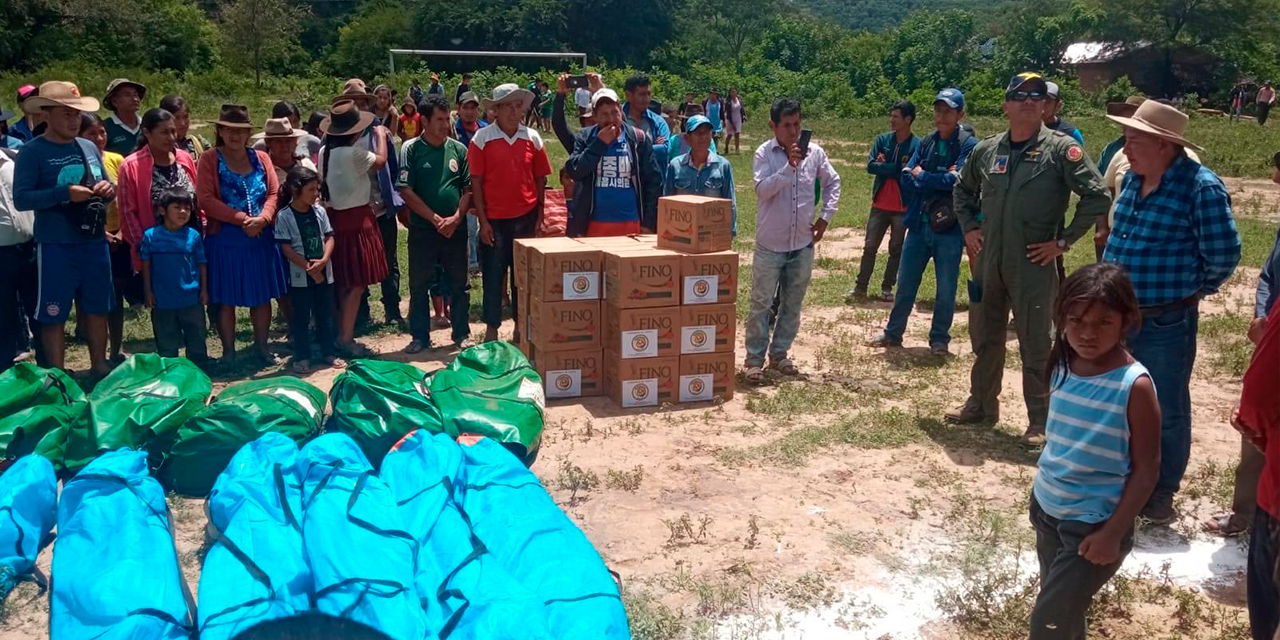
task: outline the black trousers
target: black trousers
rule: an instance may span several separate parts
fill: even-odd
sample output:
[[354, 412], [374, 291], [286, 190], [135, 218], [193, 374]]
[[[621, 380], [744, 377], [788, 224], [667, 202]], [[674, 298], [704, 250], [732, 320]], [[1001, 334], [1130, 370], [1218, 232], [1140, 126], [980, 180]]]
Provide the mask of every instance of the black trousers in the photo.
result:
[[18, 353], [25, 351], [28, 345], [34, 346], [37, 363], [42, 367], [48, 365], [40, 335], [40, 326], [35, 319], [38, 290], [38, 275], [34, 240], [19, 244], [0, 247], [0, 372], [11, 368]]
[[400, 292], [401, 274], [398, 258], [398, 224], [396, 216], [390, 212], [383, 215], [377, 219], [388, 267], [388, 275], [381, 284], [382, 303], [388, 319], [401, 318], [400, 306]]
[[1250, 542], [1247, 569], [1247, 600], [1253, 640], [1271, 640], [1280, 622], [1280, 565], [1277, 561], [1280, 548], [1280, 524], [1260, 506], [1256, 510]]
[[408, 260], [410, 303], [409, 322], [411, 337], [424, 345], [430, 345], [430, 337], [432, 305], [430, 288], [438, 265], [443, 266], [448, 284], [448, 291], [451, 298], [451, 317], [452, 337], [455, 342], [461, 342], [469, 336], [469, 315], [470, 299], [467, 267], [468, 257], [468, 247], [465, 226], [461, 224], [451, 238], [444, 238], [434, 229], [410, 227], [408, 233]]
[[318, 284], [311, 280], [306, 287], [290, 287], [289, 292], [293, 305], [293, 328], [292, 335], [295, 361], [310, 360], [312, 336], [310, 332], [311, 320], [315, 319], [316, 337], [321, 357], [334, 356], [335, 329], [334, 324], [335, 298], [334, 285], [330, 283]]
[[1033, 495], [1030, 501], [1030, 519], [1036, 533], [1036, 547], [1040, 569], [1040, 590], [1030, 617], [1030, 640], [1084, 640], [1086, 636], [1086, 613], [1094, 595], [1114, 576], [1133, 547], [1133, 529], [1122, 539], [1120, 560], [1110, 565], [1096, 565], [1078, 554], [1079, 544], [1101, 525], [1053, 518], [1044, 512]]
[[1268, 118], [1269, 111], [1272, 106], [1271, 104], [1259, 103], [1258, 106], [1257, 120], [1260, 126], [1265, 124]]
[[518, 317], [518, 301], [513, 256], [514, 240], [533, 237], [536, 228], [536, 210], [515, 218], [506, 219], [488, 220], [494, 231], [494, 245], [490, 246], [481, 241], [479, 249], [482, 274], [483, 296], [483, 319], [488, 327], [499, 327], [502, 321], [502, 293], [504, 275], [508, 276], [513, 317]]
[[173, 309], [151, 309], [151, 319], [157, 354], [164, 357], [177, 357], [180, 348], [186, 345], [186, 358], [198, 364], [207, 360], [207, 328], [205, 322], [205, 308], [198, 303], [188, 307]]

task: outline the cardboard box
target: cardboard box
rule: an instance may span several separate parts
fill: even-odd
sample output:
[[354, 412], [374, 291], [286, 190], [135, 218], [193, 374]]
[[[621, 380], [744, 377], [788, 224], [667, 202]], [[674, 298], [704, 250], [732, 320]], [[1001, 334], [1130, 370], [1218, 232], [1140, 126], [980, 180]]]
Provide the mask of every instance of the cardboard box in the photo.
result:
[[528, 343], [530, 338], [528, 324], [529, 302], [528, 289], [527, 287], [517, 289], [517, 297], [516, 306], [513, 319], [516, 325], [516, 329], [519, 334], [519, 339], [516, 343], [518, 347], [522, 347]]
[[554, 237], [552, 238], [536, 238], [518, 239], [514, 242], [513, 251], [513, 262], [517, 289], [522, 290], [527, 287], [529, 250], [534, 247], [549, 245], [554, 246], [565, 238]]
[[733, 352], [736, 338], [736, 306], [732, 304], [717, 304], [715, 305], [693, 305], [680, 307], [679, 332], [679, 351], [680, 355], [719, 352]]
[[681, 305], [731, 303], [736, 302], [738, 289], [739, 255], [732, 250], [712, 253], [683, 255], [681, 262]]
[[601, 296], [602, 253], [600, 249], [591, 247], [567, 238], [547, 238], [550, 242], [541, 242], [526, 248], [527, 278], [529, 297], [549, 302], [565, 300], [598, 300]]
[[605, 300], [611, 304], [624, 308], [673, 306], [679, 304], [681, 254], [663, 249], [650, 249], [641, 247], [636, 249], [608, 249], [604, 251]]
[[528, 308], [527, 321], [529, 341], [541, 351], [560, 351], [599, 348], [602, 328], [601, 303], [596, 300], [551, 302], [530, 299]]
[[645, 247], [652, 247], [656, 248], [658, 246], [657, 242], [658, 238], [657, 234], [635, 234], [628, 237]]
[[732, 249], [732, 202], [727, 199], [698, 196], [667, 196], [659, 199], [657, 225], [657, 243], [659, 247], [679, 250], [690, 253], [708, 253]]
[[675, 356], [679, 354], [679, 347], [681, 307], [668, 307], [628, 309], [605, 303], [603, 307], [605, 319], [602, 343], [605, 349], [617, 352], [622, 358], [631, 359]]
[[603, 365], [602, 352], [600, 348], [564, 351], [543, 351], [534, 346], [531, 351], [530, 361], [544, 381], [545, 398], [551, 399], [598, 396], [603, 394]]
[[621, 248], [635, 248], [639, 245], [633, 236], [606, 236], [602, 237], [577, 237], [572, 239], [581, 244], [600, 249]]
[[679, 366], [679, 358], [624, 359], [606, 349], [603, 356], [605, 368], [604, 381], [606, 394], [617, 404], [623, 408], [659, 406], [663, 403], [675, 401], [675, 384]]
[[736, 379], [736, 369], [735, 354], [730, 351], [720, 353], [686, 355], [680, 357], [679, 376], [677, 383], [677, 402], [693, 402], [710, 401], [717, 397], [725, 401], [732, 400], [735, 391]]

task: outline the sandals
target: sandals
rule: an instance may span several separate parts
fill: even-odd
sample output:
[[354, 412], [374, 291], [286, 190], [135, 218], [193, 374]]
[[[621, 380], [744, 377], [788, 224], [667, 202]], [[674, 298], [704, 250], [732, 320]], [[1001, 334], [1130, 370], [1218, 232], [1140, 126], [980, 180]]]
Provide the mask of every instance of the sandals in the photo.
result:
[[313, 369], [309, 361], [305, 360], [294, 360], [291, 366], [292, 372], [299, 375], [308, 375]]
[[1225, 538], [1232, 538], [1248, 532], [1250, 527], [1234, 514], [1224, 514], [1212, 517], [1202, 522], [1202, 528], [1205, 532]]
[[347, 361], [338, 357], [330, 355], [323, 358], [323, 361], [332, 368], [339, 369], [345, 369], [348, 365]]
[[758, 366], [746, 366], [743, 371], [743, 376], [746, 381], [753, 384], [761, 384], [764, 380], [764, 372], [762, 368]]
[[363, 345], [353, 341], [353, 342], [346, 344], [339, 342], [335, 342], [335, 346], [338, 353], [348, 359], [368, 358], [374, 355], [373, 352]]
[[776, 361], [771, 361], [768, 368], [775, 370], [786, 376], [795, 376], [800, 373], [798, 369], [790, 358], [786, 358]]

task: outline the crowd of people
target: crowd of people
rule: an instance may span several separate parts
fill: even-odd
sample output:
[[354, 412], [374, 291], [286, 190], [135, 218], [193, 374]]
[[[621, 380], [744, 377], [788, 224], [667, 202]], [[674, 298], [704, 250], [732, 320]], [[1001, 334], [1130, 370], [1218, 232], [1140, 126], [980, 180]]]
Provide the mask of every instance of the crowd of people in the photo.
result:
[[[296, 373], [370, 354], [353, 337], [370, 287], [380, 285], [386, 321], [408, 330], [407, 354], [431, 348], [430, 329], [448, 327], [458, 347], [469, 341], [470, 273], [482, 276], [484, 341], [497, 340], [506, 305], [519, 314], [513, 267], [514, 240], [541, 235], [597, 236], [654, 233], [660, 195], [691, 194], [728, 198], [737, 216], [733, 167], [716, 149], [738, 149], [747, 112], [735, 90], [664, 107], [656, 102], [647, 76], [629, 77], [619, 92], [594, 75], [563, 75], [555, 83], [501, 84], [480, 100], [466, 75], [449, 103], [436, 75], [425, 90], [415, 79], [402, 105], [391, 88], [349, 79], [327, 109], [307, 119], [289, 102], [276, 103], [260, 130], [246, 106], [225, 104], [213, 124], [213, 144], [192, 133], [187, 103], [174, 94], [143, 111], [148, 88], [123, 78], [109, 83], [101, 103], [64, 80], [18, 90], [22, 118], [6, 130], [0, 162], [0, 368], [11, 367], [28, 324], [39, 364], [65, 366], [65, 323], [73, 308], [89, 349], [92, 374], [102, 376], [121, 355], [124, 304], [137, 301], [150, 308], [157, 353], [205, 360], [206, 317], [216, 327], [225, 360], [235, 359], [235, 308], [249, 308], [255, 357], [273, 363], [267, 340], [273, 299], [289, 321]], [[889, 234], [888, 261], [879, 292], [893, 307], [876, 348], [900, 348], [927, 265], [933, 263], [937, 289], [928, 340], [933, 355], [949, 355], [961, 260], [969, 261], [969, 335], [975, 355], [967, 401], [944, 416], [953, 423], [996, 423], [1010, 319], [1018, 340], [1028, 424], [1023, 441], [1043, 448], [1030, 505], [1041, 568], [1041, 590], [1031, 617], [1031, 638], [1082, 638], [1088, 604], [1130, 551], [1137, 517], [1161, 526], [1178, 518], [1174, 504], [1191, 452], [1190, 376], [1195, 356], [1200, 299], [1221, 289], [1240, 261], [1241, 247], [1225, 185], [1195, 154], [1186, 115], [1168, 103], [1136, 97], [1106, 109], [1119, 129], [1096, 163], [1084, 152], [1082, 132], [1062, 118], [1058, 85], [1031, 72], [1014, 75], [1004, 90], [1008, 130], [981, 138], [967, 122], [964, 92], [946, 87], [932, 103], [933, 129], [921, 138], [914, 133], [918, 108], [905, 100], [890, 107], [889, 130], [872, 142], [866, 170], [874, 177], [865, 248], [848, 302], [866, 301], [881, 242]], [[756, 147], [751, 167], [757, 210], [742, 378], [750, 383], [801, 372], [790, 356], [818, 245], [837, 211], [842, 179], [821, 146], [804, 134], [800, 101], [780, 97], [768, 109], [771, 138]], [[1258, 285], [1256, 317], [1248, 333], [1268, 371], [1249, 375], [1234, 423], [1243, 435], [1236, 511], [1206, 525], [1224, 536], [1253, 530], [1249, 601], [1257, 638], [1272, 638], [1280, 618], [1275, 572], [1280, 551], [1280, 465], [1266, 465], [1280, 420], [1276, 383], [1280, 322], [1273, 322], [1280, 235]], [[562, 190], [547, 188], [552, 168], [539, 129], [548, 127], [570, 156], [558, 172]], [[1098, 261], [1067, 275], [1063, 255], [1088, 236]], [[399, 228], [407, 228], [409, 312], [400, 317]], [[576, 105], [577, 131], [566, 121]]]

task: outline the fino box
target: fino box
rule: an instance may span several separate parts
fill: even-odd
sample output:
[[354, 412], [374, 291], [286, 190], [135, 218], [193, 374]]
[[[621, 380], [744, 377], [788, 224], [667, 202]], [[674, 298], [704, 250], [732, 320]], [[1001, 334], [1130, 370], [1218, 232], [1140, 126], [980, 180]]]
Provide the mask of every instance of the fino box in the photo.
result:
[[528, 272], [526, 278], [529, 298], [548, 302], [594, 300], [601, 298], [600, 277], [602, 262], [602, 251], [567, 238], [547, 238], [553, 242], [541, 242], [527, 247], [525, 254]]
[[659, 199], [657, 223], [657, 246], [672, 249], [688, 253], [710, 253], [732, 249], [732, 202], [728, 199], [689, 195], [685, 196], [667, 196]]
[[686, 355], [680, 357], [677, 399], [680, 403], [710, 401], [716, 398], [726, 401], [732, 400], [735, 389], [735, 356], [733, 352], [719, 352], [706, 354]]
[[637, 249], [604, 249], [605, 300], [610, 304], [622, 308], [635, 308], [673, 306], [679, 304], [680, 284], [681, 254], [663, 249], [645, 247], [637, 243]]
[[739, 255], [733, 251], [723, 251], [705, 254], [686, 254], [681, 257], [681, 304], [688, 305], [734, 303], [737, 299], [739, 263]]
[[683, 355], [734, 351], [736, 324], [736, 306], [732, 304], [718, 304], [716, 305], [694, 305], [679, 307], [679, 353]]
[[598, 396], [603, 393], [603, 380], [602, 351], [598, 348], [566, 351], [543, 351], [532, 345], [529, 356], [530, 362], [544, 382], [545, 398], [554, 399]]
[[634, 309], [620, 308], [611, 304], [604, 304], [603, 309], [605, 320], [603, 338], [604, 348], [615, 352], [623, 359], [664, 357], [675, 356], [680, 353], [679, 339], [680, 335], [681, 307], [638, 308]]
[[527, 341], [541, 351], [561, 351], [599, 348], [602, 326], [601, 303], [595, 300], [579, 301], [547, 302], [529, 298], [526, 318]]
[[674, 357], [664, 358], [624, 359], [617, 354], [604, 350], [604, 381], [606, 393], [615, 403], [625, 408], [658, 406], [665, 402], [675, 401], [675, 381], [679, 366], [679, 358]]

